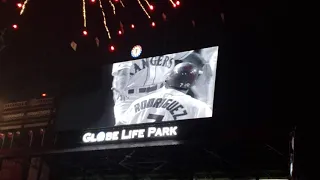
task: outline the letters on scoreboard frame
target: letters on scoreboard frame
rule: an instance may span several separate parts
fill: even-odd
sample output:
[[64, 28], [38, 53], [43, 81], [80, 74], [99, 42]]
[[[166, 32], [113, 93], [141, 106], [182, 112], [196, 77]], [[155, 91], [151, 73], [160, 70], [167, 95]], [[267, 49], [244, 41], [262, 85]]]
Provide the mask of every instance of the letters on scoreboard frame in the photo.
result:
[[164, 137], [172, 137], [177, 136], [178, 130], [178, 126], [170, 126], [158, 127], [150, 126], [152, 127], [136, 128], [125, 128], [121, 130], [114, 130], [94, 132], [88, 131], [84, 133], [82, 137], [82, 141], [83, 143], [87, 143], [104, 142], [129, 140], [138, 139], [152, 139]]
[[[198, 143], [199, 142], [206, 139], [208, 135], [208, 130], [212, 130], [213, 121], [177, 121], [173, 122], [158, 123], [148, 124], [143, 124], [127, 126], [121, 126], [110, 128], [110, 127], [94, 129], [88, 129], [81, 132], [78, 136], [77, 143], [84, 145], [107, 144], [129, 143], [134, 142], [146, 142], [162, 140], [172, 140], [182, 142], [186, 140], [192, 139], [196, 138]], [[63, 140], [69, 139], [71, 137], [67, 137]], [[201, 131], [197, 131], [196, 129], [201, 129]]]

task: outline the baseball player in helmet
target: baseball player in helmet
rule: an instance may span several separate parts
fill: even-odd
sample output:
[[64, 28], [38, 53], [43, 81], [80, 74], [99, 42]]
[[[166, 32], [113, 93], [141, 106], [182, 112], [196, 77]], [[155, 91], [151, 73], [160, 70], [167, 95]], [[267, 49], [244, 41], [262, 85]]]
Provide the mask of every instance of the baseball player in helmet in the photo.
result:
[[212, 47], [208, 48], [205, 48], [197, 50], [196, 50], [191, 54], [182, 60], [179, 61], [182, 62], [190, 62], [196, 65], [199, 70], [199, 74], [202, 74], [201, 75], [194, 85], [188, 93], [189, 95], [208, 104], [211, 108], [212, 110], [215, 79], [216, 65], [217, 59], [218, 47]]
[[198, 67], [196, 64], [188, 62], [182, 62], [175, 66], [166, 79], [164, 87], [151, 94], [136, 100], [132, 103], [125, 114], [124, 118], [115, 125], [127, 125], [145, 123], [152, 123], [157, 122], [179, 120], [210, 117], [212, 116], [212, 111], [210, 107], [205, 103], [190, 96], [186, 94], [193, 86], [197, 80], [200, 72]]
[[121, 118], [122, 120], [125, 113], [133, 102], [138, 99], [154, 92], [162, 87], [168, 73], [172, 71], [172, 70], [176, 64], [175, 60], [180, 60], [191, 54], [194, 51], [185, 51], [183, 52], [175, 53], [152, 57], [133, 60], [129, 61], [114, 63], [112, 70], [113, 81], [111, 90], [113, 91], [114, 107], [114, 111], [115, 123], [116, 125]]

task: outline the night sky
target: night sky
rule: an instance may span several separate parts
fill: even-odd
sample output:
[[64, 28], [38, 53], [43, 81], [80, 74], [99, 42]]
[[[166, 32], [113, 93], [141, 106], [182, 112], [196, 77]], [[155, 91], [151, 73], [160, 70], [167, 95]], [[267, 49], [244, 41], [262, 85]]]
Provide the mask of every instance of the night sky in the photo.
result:
[[[25, 99], [38, 96], [43, 92], [47, 92], [48, 96], [57, 96], [64, 93], [74, 81], [86, 72], [90, 74], [103, 64], [130, 59], [130, 50], [134, 44], [141, 44], [143, 48], [143, 57], [186, 50], [201, 47], [220, 45], [216, 85], [215, 105], [222, 107], [221, 113], [230, 116], [241, 117], [241, 120], [234, 122], [244, 126], [256, 124], [262, 127], [272, 121], [271, 114], [272, 95], [271, 91], [272, 64], [271, 41], [273, 24], [271, 15], [278, 14], [280, 18], [286, 11], [270, 11], [270, 4], [264, 3], [221, 1], [182, 1], [181, 9], [175, 10], [170, 6], [169, 1], [159, 0], [154, 2], [156, 9], [155, 13], [156, 29], [150, 28], [150, 22], [135, 1], [129, 1], [123, 13], [120, 8], [116, 19], [112, 14], [112, 10], [106, 2], [106, 15], [110, 17], [110, 25], [117, 51], [111, 54], [106, 50], [109, 43], [103, 26], [101, 13], [97, 3], [93, 5], [88, 5], [88, 37], [82, 37], [82, 12], [80, 0], [57, 1], [41, 0], [30, 0], [23, 16], [21, 17], [16, 7], [16, 2], [8, 0], [0, 5], [0, 28], [8, 28], [5, 37], [7, 47], [0, 53], [0, 87], [2, 101]], [[135, 23], [137, 27], [134, 32], [127, 29], [124, 36], [120, 38], [116, 35], [119, 26], [119, 19], [121, 19], [124, 25]], [[75, 53], [70, 46], [72, 39], [78, 43], [78, 49]], [[94, 37], [99, 37], [101, 44], [100, 48], [95, 47]], [[161, 19], [161, 12], [166, 12], [168, 22], [164, 23]], [[14, 31], [10, 28], [13, 23], [19, 24], [19, 30]], [[220, 12], [225, 12], [225, 24], [221, 23]], [[192, 18], [196, 23], [196, 28], [192, 28]]]
[[[110, 53], [107, 48], [109, 43], [103, 25], [101, 13], [97, 3], [93, 5], [88, 5], [87, 17], [89, 37], [82, 37], [82, 9], [80, 0], [71, 0], [60, 2], [45, 0], [30, 0], [23, 16], [21, 17], [14, 1], [7, 0], [7, 3], [1, 3], [0, 15], [1, 29], [7, 27], [8, 29], [5, 35], [7, 46], [0, 54], [0, 87], [2, 101], [27, 99], [31, 97], [38, 97], [42, 92], [46, 92], [49, 96], [59, 96], [70, 92], [75, 81], [79, 82], [79, 77], [84, 77], [88, 74], [94, 74], [101, 65], [131, 59], [130, 50], [134, 44], [141, 44], [143, 48], [142, 58], [156, 55], [215, 45], [220, 45], [219, 53], [216, 86], [215, 104], [217, 108], [216, 114], [224, 119], [228, 119], [237, 125], [244, 126], [272, 127], [271, 109], [272, 99], [271, 79], [272, 75], [272, 55], [271, 51], [272, 43], [272, 14], [267, 3], [258, 3], [223, 1], [182, 1], [181, 9], [174, 10], [166, 0], [152, 1], [155, 6], [155, 20], [158, 24], [156, 29], [150, 28], [150, 22], [135, 1], [129, 1], [125, 9], [118, 8], [119, 17], [115, 18], [109, 5], [105, 2], [106, 13], [109, 18], [113, 41], [117, 49], [116, 53]], [[119, 18], [125, 26], [133, 22], [137, 28], [133, 31], [127, 28], [123, 37], [117, 37], [116, 33], [119, 28]], [[75, 53], [70, 46], [72, 39], [78, 43], [78, 49]], [[101, 44], [100, 49], [95, 46], [94, 37], [99, 37]], [[162, 11], [166, 13], [168, 21], [163, 23], [161, 16]], [[19, 30], [13, 31], [11, 27], [13, 23], [19, 24]], [[220, 12], [225, 12], [225, 25], [221, 21]], [[287, 126], [287, 123], [277, 122], [279, 127]], [[191, 19], [196, 21], [196, 28], [192, 27]], [[228, 120], [222, 121], [228, 124]], [[77, 93], [82, 90], [78, 88]]]
[[[0, 30], [7, 28], [4, 38], [7, 46], [0, 54], [0, 102], [28, 99], [32, 97], [38, 97], [42, 92], [46, 92], [49, 96], [58, 96], [69, 93], [74, 81], [89, 74], [94, 74], [101, 65], [130, 59], [130, 50], [134, 45], [139, 44], [143, 47], [143, 57], [192, 49], [199, 47], [206, 47], [216, 45], [220, 46], [219, 50], [215, 102], [217, 118], [223, 120], [221, 125], [227, 128], [238, 127], [237, 133], [244, 133], [248, 136], [255, 136], [271, 143], [277, 148], [287, 151], [287, 144], [282, 143], [287, 140], [289, 132], [294, 122], [288, 120], [272, 117], [272, 90], [273, 32], [275, 28], [281, 34], [285, 33], [283, 20], [287, 13], [286, 8], [273, 8], [268, 1], [259, 2], [251, 1], [237, 1], [181, 0], [182, 4], [180, 9], [173, 9], [167, 0], [150, 0], [155, 6], [155, 12], [153, 17], [158, 26], [154, 29], [150, 27], [150, 22], [144, 14], [135, 0], [123, 0], [126, 6], [124, 9], [117, 5], [117, 14], [115, 18], [107, 1], [103, 1], [107, 16], [107, 21], [113, 38], [112, 43], [108, 39], [103, 24], [101, 12], [97, 2], [93, 5], [87, 2], [87, 20], [89, 37], [82, 37], [83, 23], [81, 0], [54, 1], [50, 0], [30, 0], [23, 16], [19, 16], [19, 10], [16, 6], [17, 0], [1, 0], [0, 5]], [[118, 37], [119, 23], [120, 18], [125, 27], [125, 33], [123, 37]], [[108, 45], [111, 43], [115, 44], [117, 50], [113, 53], [108, 52]], [[69, 43], [73, 40], [79, 45], [76, 52], [72, 50]], [[94, 37], [100, 38], [100, 48], [95, 47]], [[164, 23], [161, 17], [162, 12], [166, 13], [168, 21]], [[15, 23], [19, 24], [19, 29], [15, 31], [10, 27]], [[224, 12], [225, 18], [225, 24], [221, 21], [220, 12]], [[132, 22], [137, 28], [133, 31], [128, 28]], [[192, 20], [196, 21], [196, 28], [192, 28]], [[277, 54], [278, 58], [284, 57]], [[278, 19], [274, 23], [273, 18]]]
[[[207, 46], [218, 43], [218, 38], [221, 37], [220, 30], [219, 13], [218, 8], [207, 7], [208, 11], [204, 11], [204, 4], [184, 1], [179, 9], [173, 9], [168, 1], [150, 1], [156, 7], [152, 17], [157, 24], [157, 28], [151, 28], [149, 20], [138, 5], [137, 1], [124, 1], [126, 8], [121, 8], [120, 4], [116, 5], [117, 16], [113, 16], [112, 9], [107, 1], [102, 1], [107, 17], [107, 22], [111, 32], [112, 41], [108, 40], [103, 24], [101, 12], [98, 5], [98, 0], [94, 5], [89, 0], [86, 4], [87, 10], [87, 27], [89, 34], [88, 38], [82, 35], [83, 26], [82, 5], [82, 0], [55, 1], [43, 0], [30, 0], [23, 15], [19, 17], [19, 10], [15, 4], [19, 1], [8, 0], [0, 5], [0, 29], [8, 28], [4, 36], [7, 47], [0, 53], [1, 73], [1, 92], [5, 94], [4, 98], [10, 100], [17, 100], [22, 98], [35, 97], [43, 92], [56, 96], [62, 83], [71, 84], [67, 80], [75, 77], [80, 73], [107, 63], [117, 61], [130, 60], [130, 49], [136, 44], [142, 44], [144, 52], [141, 56], [158, 55], [167, 52], [175, 52], [194, 48], [195, 43], [202, 47], [203, 42], [201, 36], [207, 33], [215, 34], [207, 40]], [[117, 35], [121, 21], [125, 27], [125, 33], [122, 38]], [[111, 55], [107, 50], [110, 43], [115, 44], [117, 51]], [[74, 41], [79, 45], [76, 53], [70, 46], [70, 41]], [[202, 29], [202, 33], [198, 33], [192, 26], [192, 20], [196, 21], [199, 30]], [[100, 47], [96, 47], [94, 38], [99, 37]], [[12, 30], [12, 24], [19, 24], [19, 30]], [[163, 11], [167, 17], [167, 23], [162, 20]], [[133, 31], [129, 27], [132, 22], [136, 27]], [[206, 20], [202, 17], [213, 17]]]

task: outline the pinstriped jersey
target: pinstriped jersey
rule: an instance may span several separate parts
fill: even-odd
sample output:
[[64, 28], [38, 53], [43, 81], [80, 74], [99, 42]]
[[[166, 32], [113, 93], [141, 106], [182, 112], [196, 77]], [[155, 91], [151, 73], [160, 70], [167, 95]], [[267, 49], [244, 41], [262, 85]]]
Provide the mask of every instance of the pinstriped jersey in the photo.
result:
[[212, 111], [209, 106], [205, 103], [181, 92], [173, 89], [168, 89], [164, 87], [153, 93], [144, 97], [138, 99], [133, 102], [130, 106], [126, 112], [124, 118], [117, 125], [148, 123], [167, 121], [180, 120], [188, 119], [201, 118], [212, 117]]
[[127, 89], [135, 88], [140, 87], [145, 87], [157, 84], [164, 82], [169, 72], [171, 72], [175, 65], [175, 60], [182, 59], [191, 53], [193, 51], [189, 51], [185, 52], [152, 57], [129, 61], [116, 63], [113, 64], [112, 75], [115, 75], [117, 71], [122, 69], [129, 68], [130, 70], [130, 76], [129, 81], [127, 84]]

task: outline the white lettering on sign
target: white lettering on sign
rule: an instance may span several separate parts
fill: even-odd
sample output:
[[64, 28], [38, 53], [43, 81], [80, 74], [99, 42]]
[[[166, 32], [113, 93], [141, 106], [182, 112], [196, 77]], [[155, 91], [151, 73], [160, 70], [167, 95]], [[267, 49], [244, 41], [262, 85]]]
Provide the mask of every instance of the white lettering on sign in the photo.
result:
[[113, 132], [107, 132], [105, 137], [105, 141], [111, 141], [113, 138]]
[[151, 134], [154, 134], [156, 132], [156, 128], [155, 127], [151, 127], [149, 128], [148, 129], [148, 137], [151, 137]]
[[177, 134], [177, 128], [179, 127], [175, 126], [172, 126], [174, 127], [164, 127], [160, 128], [150, 127], [148, 129], [148, 137], [161, 137], [172, 136], [176, 136]]
[[101, 142], [104, 141], [106, 134], [105, 132], [99, 132], [97, 135], [97, 139], [96, 137], [97, 141], [97, 142]]
[[119, 131], [116, 131], [112, 133], [112, 140], [118, 140], [119, 138]]
[[145, 129], [135, 129], [133, 130], [122, 130], [121, 138], [122, 140], [133, 139], [144, 138]]
[[90, 138], [89, 138], [91, 135], [91, 133], [87, 132], [89, 133], [86, 133], [84, 134], [82, 139], [84, 143], [86, 143], [90, 142]]
[[164, 137], [176, 136], [178, 127], [176, 126], [172, 126], [168, 127], [149, 127], [145, 129], [123, 129], [121, 132], [119, 131], [106, 132], [102, 131], [98, 133], [94, 134], [96, 133], [87, 132], [83, 135], [82, 140], [85, 143], [103, 142], [110, 141], [124, 140], [137, 139], [149, 138]]

